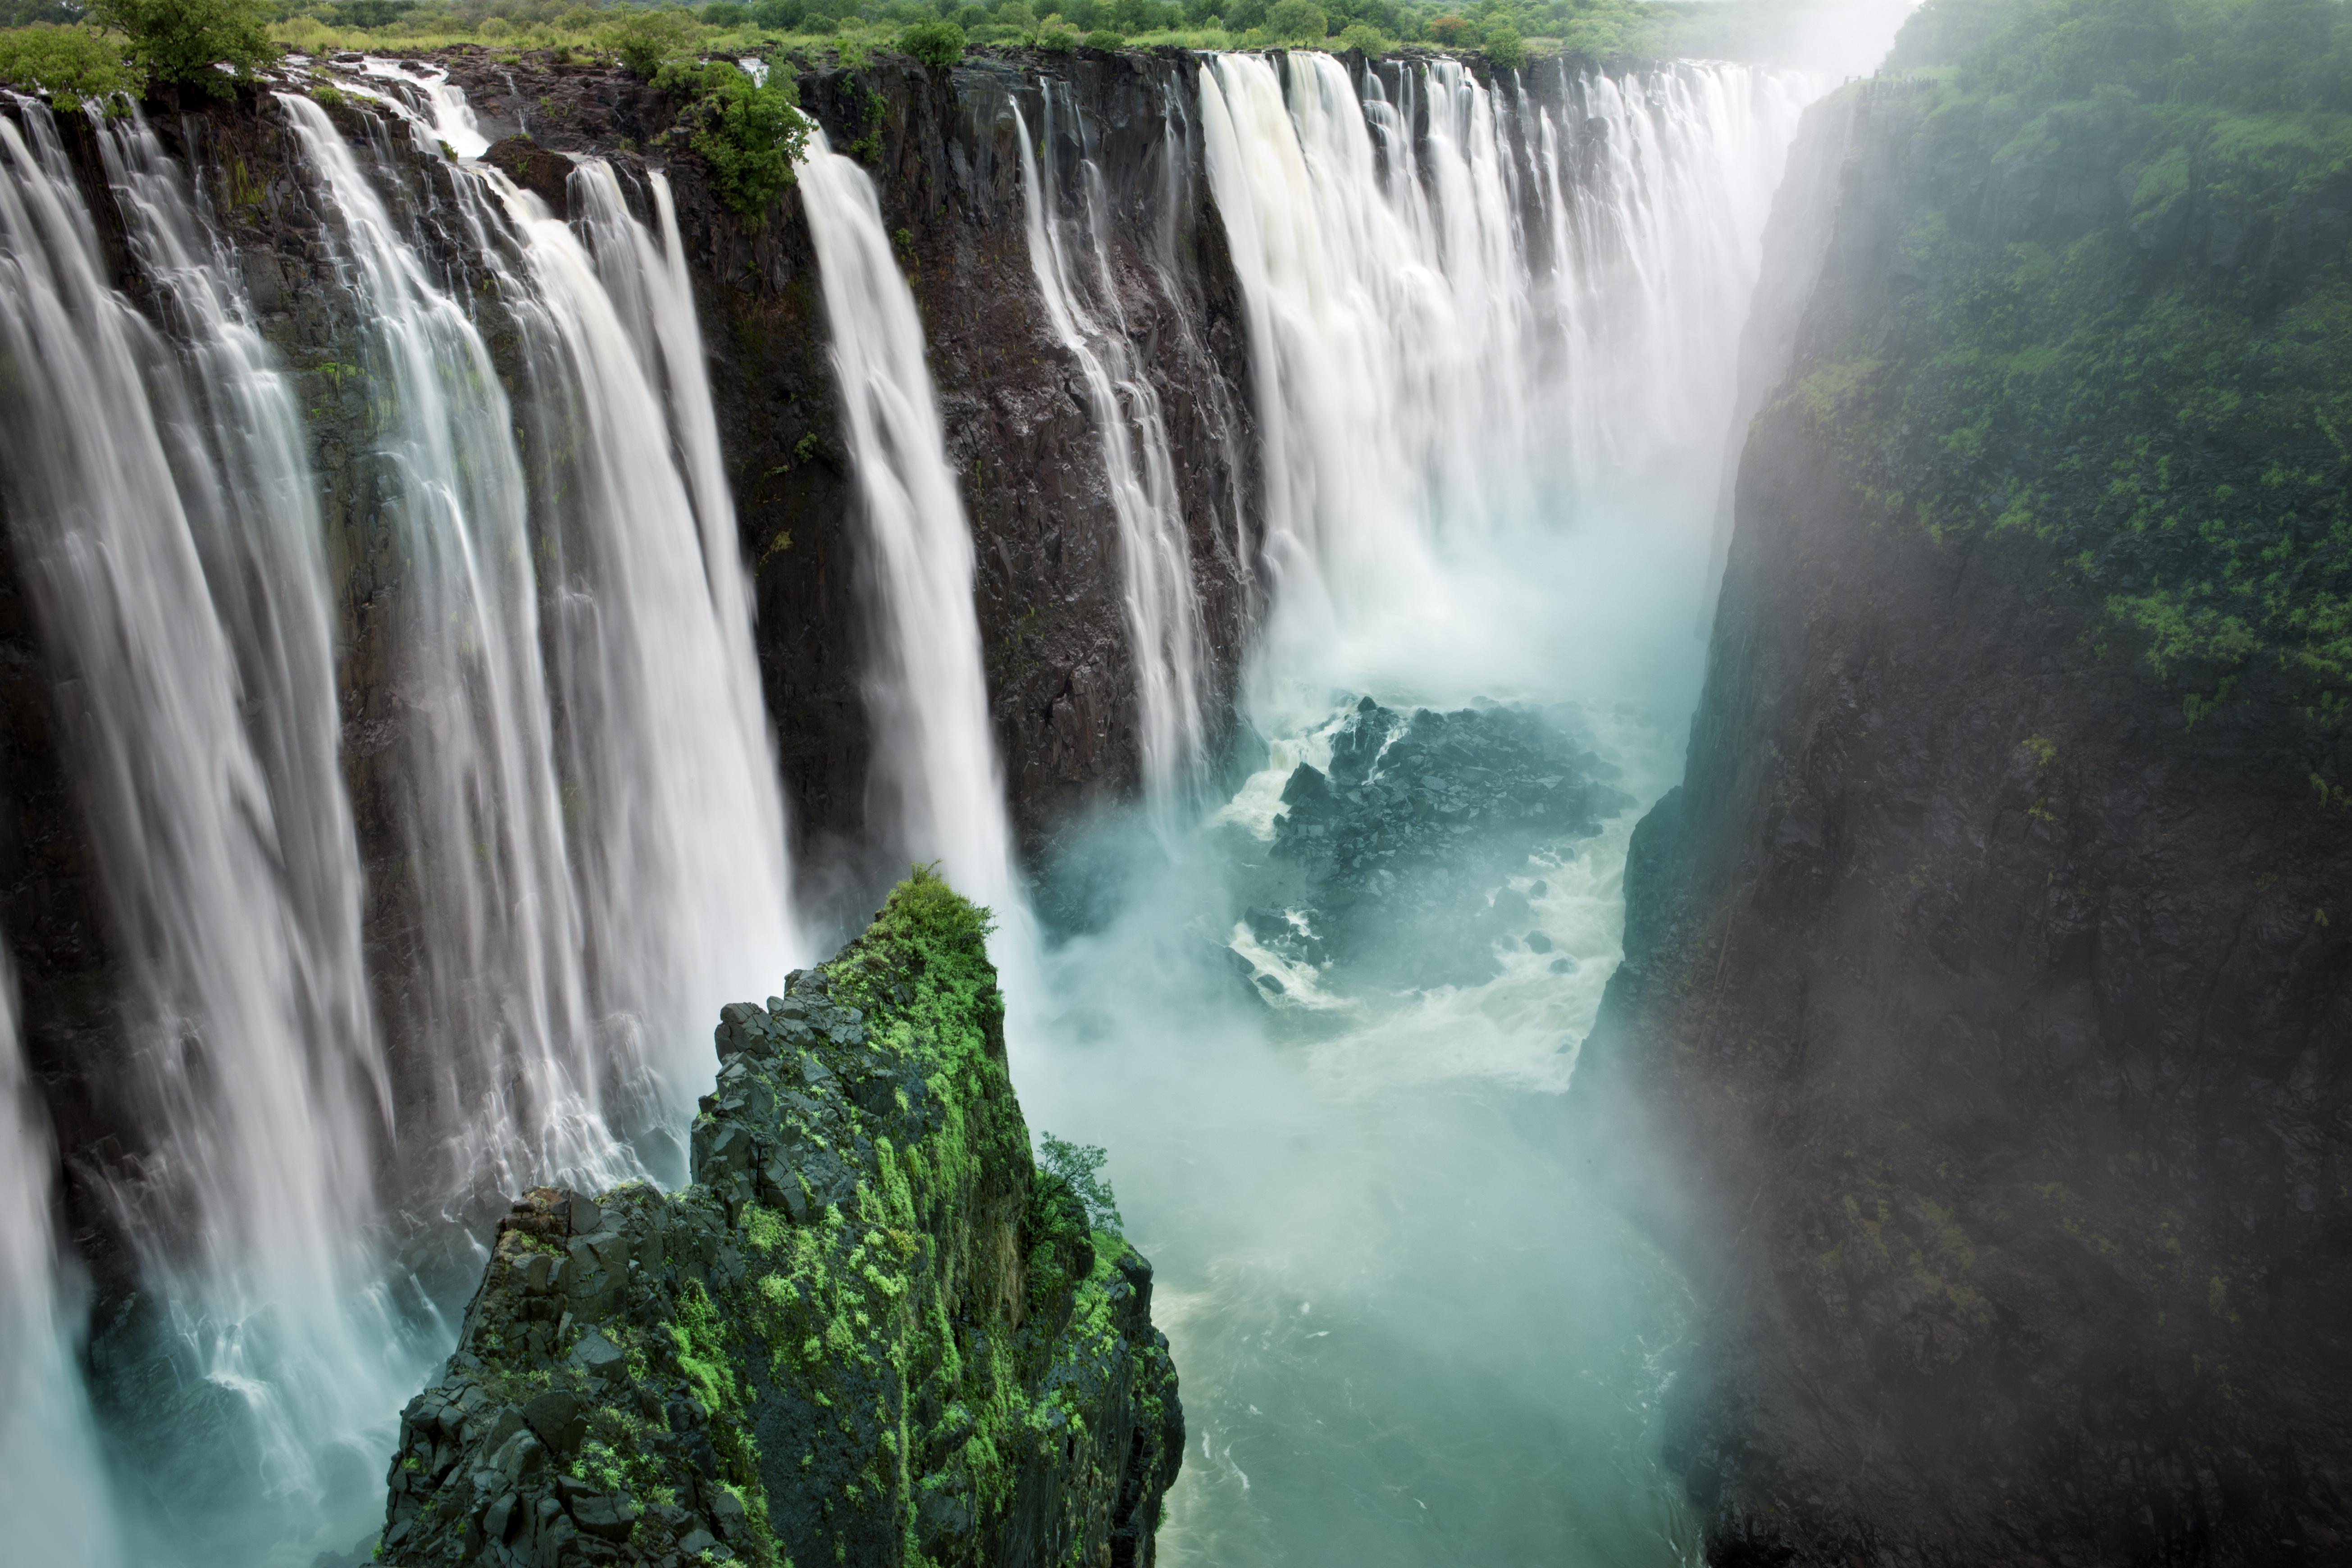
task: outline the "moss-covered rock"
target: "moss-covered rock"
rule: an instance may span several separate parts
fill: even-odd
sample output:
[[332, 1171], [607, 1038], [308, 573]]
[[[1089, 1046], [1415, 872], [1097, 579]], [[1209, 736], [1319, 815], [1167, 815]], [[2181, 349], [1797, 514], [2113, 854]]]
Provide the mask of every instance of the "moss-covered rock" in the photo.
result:
[[596, 1195], [535, 1189], [504, 1220], [447, 1371], [404, 1412], [381, 1557], [388, 1563], [1149, 1563], [1161, 1499], [1181, 1459], [1182, 1424], [1166, 1340], [1150, 1323], [1150, 1266], [1115, 1233], [1088, 1230], [1085, 1206], [1060, 1178], [1036, 1168], [1005, 1068], [1002, 1000], [984, 949], [986, 914], [920, 871], [894, 892], [870, 929], [819, 970], [796, 972], [766, 1006], [729, 1005], [716, 1032], [720, 1072], [692, 1129], [693, 1184], [671, 1195], [638, 1183]]

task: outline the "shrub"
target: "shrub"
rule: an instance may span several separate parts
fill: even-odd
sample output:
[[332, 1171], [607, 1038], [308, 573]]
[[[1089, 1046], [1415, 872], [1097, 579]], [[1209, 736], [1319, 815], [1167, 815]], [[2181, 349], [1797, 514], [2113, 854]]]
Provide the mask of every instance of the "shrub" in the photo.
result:
[[1049, 1132], [1040, 1132], [1037, 1163], [1066, 1184], [1085, 1208], [1090, 1226], [1096, 1230], [1120, 1232], [1124, 1226], [1111, 1183], [1097, 1173], [1108, 1160], [1103, 1147], [1068, 1142]]
[[934, 20], [916, 24], [903, 31], [899, 40], [900, 48], [928, 67], [938, 68], [950, 67], [961, 59], [966, 48], [967, 37], [963, 28], [952, 21]]
[[1279, 0], [1267, 13], [1265, 26], [1271, 36], [1281, 42], [1318, 43], [1327, 36], [1328, 29], [1327, 14], [1310, 0]]
[[1475, 23], [1461, 16], [1448, 15], [1431, 19], [1426, 25], [1429, 39], [1442, 47], [1451, 49], [1467, 47], [1476, 40], [1478, 31]]
[[690, 16], [680, 9], [646, 9], [634, 11], [604, 28], [604, 42], [617, 55], [625, 69], [644, 79], [653, 79], [666, 63], [689, 53], [700, 39], [701, 30]]
[[58, 109], [78, 110], [85, 100], [106, 100], [121, 93], [136, 99], [144, 90], [144, 79], [140, 68], [125, 59], [121, 47], [111, 38], [83, 26], [42, 24], [0, 33], [0, 80], [47, 90]]
[[1494, 67], [1499, 69], [1517, 69], [1524, 67], [1528, 58], [1528, 51], [1519, 33], [1507, 26], [1498, 26], [1488, 33], [1484, 43], [1484, 52]]
[[1348, 26], [1338, 37], [1337, 47], [1342, 50], [1357, 50], [1369, 57], [1377, 57], [1390, 52], [1394, 47], [1391, 41], [1377, 28], [1366, 23], [1357, 22]]
[[1078, 44], [1078, 35], [1068, 27], [1056, 25], [1041, 28], [1032, 38], [1032, 46], [1042, 51], [1051, 53], [1067, 53]]
[[1124, 47], [1125, 39], [1123, 34], [1107, 29], [1099, 29], [1087, 35], [1082, 41], [1087, 47], [1101, 50], [1115, 50]]
[[654, 85], [667, 91], [694, 95], [680, 114], [680, 122], [690, 127], [689, 144], [709, 167], [716, 194], [752, 228], [760, 226], [773, 195], [793, 182], [795, 166], [804, 150], [812, 125], [797, 107], [798, 87], [788, 65], [774, 59], [764, 83], [758, 83], [731, 62], [693, 63], [675, 60], [660, 68]]
[[267, 36], [260, 0], [92, 0], [89, 19], [124, 34], [129, 40], [128, 58], [152, 80], [192, 84], [211, 96], [226, 97], [233, 91], [231, 79], [214, 68], [223, 63], [246, 77], [276, 61], [278, 50]]

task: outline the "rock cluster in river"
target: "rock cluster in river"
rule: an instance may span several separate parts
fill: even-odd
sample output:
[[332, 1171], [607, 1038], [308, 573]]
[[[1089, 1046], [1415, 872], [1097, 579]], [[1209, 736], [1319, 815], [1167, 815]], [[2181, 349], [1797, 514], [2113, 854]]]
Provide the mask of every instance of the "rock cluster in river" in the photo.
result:
[[1089, 1230], [1085, 1206], [1058, 1176], [1036, 1169], [1005, 1072], [1001, 1000], [982, 946], [985, 918], [936, 880], [920, 877], [896, 891], [873, 927], [822, 970], [795, 973], [766, 1006], [729, 1005], [716, 1034], [721, 1070], [692, 1131], [694, 1184], [671, 1195], [636, 1183], [595, 1196], [541, 1187], [513, 1205], [445, 1373], [404, 1411], [380, 1557], [390, 1563], [477, 1562], [547, 1568], [602, 1563], [1150, 1563], [1161, 1499], [1181, 1459], [1181, 1415], [1165, 1339], [1150, 1324], [1150, 1267], [1114, 1232]]
[[1602, 819], [1633, 803], [1601, 778], [1613, 771], [1550, 716], [1510, 706], [1398, 713], [1366, 697], [1332, 740], [1329, 772], [1302, 763], [1285, 784], [1274, 847], [1276, 884], [1251, 906], [1244, 918], [1257, 942], [1296, 963], [1344, 972], [1380, 973], [1386, 983], [1409, 987], [1479, 984], [1497, 973], [1497, 948], [1543, 938], [1532, 931], [1529, 900], [1507, 883], [1538, 850], [1593, 836]]

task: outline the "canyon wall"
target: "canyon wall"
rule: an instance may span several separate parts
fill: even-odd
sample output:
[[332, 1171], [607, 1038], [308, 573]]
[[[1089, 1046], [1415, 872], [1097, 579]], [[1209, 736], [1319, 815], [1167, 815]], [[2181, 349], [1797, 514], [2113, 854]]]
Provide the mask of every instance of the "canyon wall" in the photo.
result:
[[[898, 58], [856, 71], [809, 69], [802, 99], [833, 140], [868, 167], [925, 317], [952, 461], [966, 477], [988, 684], [1015, 822], [1034, 852], [1055, 826], [1138, 790], [1137, 700], [1122, 596], [1120, 545], [1097, 433], [1070, 355], [1052, 332], [1029, 262], [1013, 106], [1038, 127], [1048, 86], [1061, 100], [1048, 158], [1095, 163], [1113, 218], [1103, 233], [1125, 331], [1160, 397], [1190, 542], [1205, 647], [1203, 705], [1221, 745], [1246, 634], [1256, 493], [1239, 300], [1192, 130], [1190, 59], [1091, 54], [931, 71]], [[895, 873], [857, 847], [867, 803], [866, 626], [857, 513], [812, 242], [793, 188], [751, 225], [715, 198], [699, 159], [671, 143], [675, 101], [618, 70], [457, 52], [444, 60], [477, 110], [491, 163], [562, 214], [574, 154], [606, 158], [642, 218], [651, 218], [650, 165], [668, 175], [709, 353], [723, 455], [757, 600], [756, 645], [807, 895], [819, 908], [866, 900]], [[395, 809], [404, 752], [435, 712], [395, 667], [411, 569], [388, 522], [363, 322], [293, 133], [267, 97], [185, 98], [146, 106], [159, 141], [189, 172], [263, 333], [292, 375], [303, 406], [335, 595], [341, 754], [366, 873], [365, 941], [398, 1121], [413, 1121], [433, 1023], [412, 993], [422, 921]], [[0, 737], [0, 922], [23, 979], [26, 1052], [66, 1152], [68, 1230], [100, 1278], [97, 1359], [144, 1342], [154, 1302], [136, 1292], [105, 1188], [141, 1180], [140, 1111], [121, 1099], [130, 1005], [64, 738], [79, 721], [76, 679], [57, 665], [19, 557], [0, 561], [0, 629], [7, 721]], [[422, 240], [422, 261], [456, 292], [472, 294], [529, 461], [537, 461], [532, 381], [446, 163], [416, 149], [361, 100], [327, 101], [333, 125], [372, 162], [394, 216]], [[72, 114], [58, 122], [117, 285], [151, 318], [169, 312], [128, 247], [89, 126]], [[179, 1398], [135, 1347], [109, 1373], [132, 1403]], [[471, 1259], [436, 1253], [411, 1260], [438, 1287], [460, 1289]], [[506, 1200], [486, 1189], [474, 1197], [486, 1225]]]
[[1711, 1562], [1984, 1564], [2331, 1562], [2352, 1547], [2352, 1331], [2340, 1305], [2352, 1283], [2352, 947], [2343, 931], [2352, 861], [2339, 666], [2326, 630], [2341, 559], [2344, 448], [2335, 438], [2352, 179], [2298, 138], [2336, 135], [2330, 121], [2261, 121], [2276, 157], [2248, 163], [2244, 121], [2137, 108], [2126, 93], [2050, 106], [1890, 78], [1818, 108], [1790, 189], [1834, 188], [1826, 231], [1780, 225], [1769, 276], [1825, 244], [1784, 374], [1746, 435], [1728, 560], [1685, 779], [1639, 827], [1629, 865], [1626, 951], [1571, 1096], [1587, 1137], [1631, 1121], [1649, 1149], [1622, 1189], [1689, 1268], [1702, 1307], [1699, 1346], [1671, 1384], [1668, 1452], [1705, 1512]]

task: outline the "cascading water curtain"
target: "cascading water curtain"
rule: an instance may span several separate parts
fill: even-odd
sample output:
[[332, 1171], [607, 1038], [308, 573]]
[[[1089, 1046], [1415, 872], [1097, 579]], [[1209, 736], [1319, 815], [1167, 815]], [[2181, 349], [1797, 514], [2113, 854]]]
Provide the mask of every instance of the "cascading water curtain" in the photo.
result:
[[488, 1165], [506, 1193], [560, 1173], [592, 1184], [617, 1179], [647, 1160], [671, 1177], [683, 1168], [674, 1140], [700, 1083], [702, 1023], [729, 997], [766, 994], [797, 953], [782, 815], [750, 630], [750, 591], [717, 447], [716, 423], [666, 186], [653, 184], [659, 241], [631, 216], [611, 169], [592, 162], [573, 180], [583, 212], [579, 232], [490, 170], [446, 168], [481, 266], [521, 342], [530, 451], [515, 442], [513, 414], [478, 325], [436, 283], [348, 145], [313, 101], [284, 98], [311, 174], [340, 219], [339, 253], [374, 325], [374, 367], [395, 412], [379, 434], [379, 454], [403, 480], [387, 505], [414, 563], [396, 652], [420, 711], [397, 790], [416, 868], [437, 1106], [453, 1187]]
[[[1086, 265], [1074, 264], [1055, 142], [1057, 83], [1043, 82], [1042, 162], [1017, 102], [1012, 107], [1019, 142], [1030, 262], [1054, 332], [1076, 363], [1086, 388], [1119, 536], [1124, 605], [1139, 710], [1143, 782], [1148, 799], [1165, 804], [1202, 760], [1204, 742], [1200, 672], [1205, 659], [1188, 540], [1160, 399], [1132, 347], [1110, 261], [1105, 193], [1099, 169], [1082, 146], [1079, 171], [1083, 222], [1076, 237]], [[1073, 110], [1066, 116], [1083, 144], [1085, 120]], [[1090, 285], [1095, 306], [1082, 297]]]
[[373, 1162], [389, 1115], [357, 957], [358, 867], [337, 772], [328, 605], [295, 402], [234, 297], [205, 276], [208, 246], [142, 125], [100, 129], [134, 255], [152, 267], [181, 342], [166, 341], [109, 285], [93, 223], [45, 109], [19, 101], [17, 121], [0, 119], [0, 339], [13, 379], [0, 409], [12, 532], [57, 664], [79, 695], [66, 727], [133, 1011], [117, 1111], [137, 1123], [145, 1150], [113, 1191], [124, 1230], [168, 1308], [180, 1376], [210, 1384], [242, 1409], [254, 1463], [281, 1494], [315, 1507], [325, 1495], [320, 1450], [382, 1424], [401, 1368], [386, 1362], [394, 1335], [367, 1293]]
[[[383, 1431], [446, 1327], [387, 1256], [386, 1201], [445, 1251], [473, 1246], [451, 1221], [539, 1181], [677, 1173], [682, 1129], [708, 1071], [708, 1022], [724, 1000], [766, 994], [803, 954], [790, 900], [784, 819], [751, 634], [751, 600], [673, 207], [656, 174], [639, 220], [610, 169], [590, 163], [574, 182], [577, 229], [489, 171], [453, 164], [412, 112], [413, 158], [379, 135], [366, 167], [313, 100], [279, 97], [357, 324], [372, 394], [352, 444], [366, 451], [359, 531], [388, 539], [361, 633], [382, 665], [367, 727], [390, 742], [356, 760], [339, 757], [335, 596], [300, 399], [257, 331], [234, 257], [204, 218], [192, 179], [135, 115], [91, 124], [152, 321], [114, 288], [80, 181], [44, 107], [18, 100], [0, 124], [0, 496], [55, 665], [75, 695], [65, 725], [131, 1007], [125, 1070], [98, 1074], [134, 1154], [105, 1174], [159, 1318], [142, 1346], [114, 1345], [110, 1376], [140, 1384], [141, 1481], [174, 1523], [132, 1550], [258, 1561], [349, 1546], [379, 1504]], [[34, 1314], [5, 1372], [32, 1402], [70, 1364], [71, 1322], [55, 1311], [44, 1181], [26, 1179], [0, 1216], [11, 1303]], [[418, 177], [456, 209], [477, 309], [514, 331], [527, 398], [510, 405], [478, 325], [413, 232]], [[347, 761], [382, 805], [394, 916], [375, 944], [396, 971], [363, 970], [362, 849], [341, 771]], [[437, 119], [463, 107], [433, 83]]]
[[1619, 76], [1558, 77], [1542, 94], [1513, 73], [1490, 88], [1449, 61], [1383, 64], [1357, 80], [1331, 56], [1292, 51], [1278, 65], [1250, 54], [1215, 56], [1200, 70], [1206, 163], [1247, 301], [1267, 490], [1268, 558], [1277, 576], [1272, 644], [1297, 648], [1400, 612], [1426, 592], [1432, 553], [1449, 529], [1524, 527], [1605, 489], [1665, 479], [1704, 515], [1715, 478], [1686, 471], [1687, 432], [1719, 427], [1730, 413], [1740, 323], [1760, 255], [1762, 222], [1803, 100], [1795, 79], [1744, 67], [1686, 64]]
[[903, 859], [939, 859], [958, 888], [1010, 921], [1021, 907], [1001, 770], [990, 721], [973, 589], [974, 545], [944, 447], [944, 434], [915, 302], [891, 249], [872, 183], [852, 161], [830, 151], [821, 132], [814, 134], [798, 174], [826, 306], [846, 437], [857, 480], [866, 529], [865, 573], [878, 626], [866, 690], [877, 733], [875, 770], [883, 809], [877, 815]]
[[9, 1521], [10, 1548], [26, 1562], [112, 1568], [123, 1560], [121, 1542], [102, 1481], [96, 1435], [76, 1359], [81, 1324], [70, 1300], [51, 1220], [54, 1154], [46, 1119], [27, 1079], [19, 1048], [13, 966], [0, 954], [0, 1506]]

